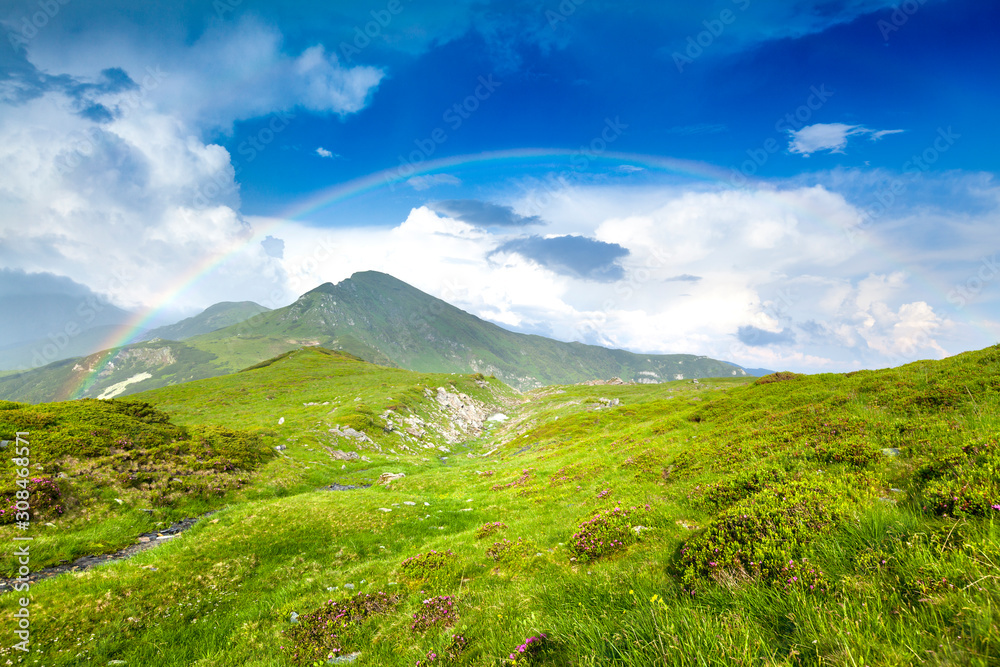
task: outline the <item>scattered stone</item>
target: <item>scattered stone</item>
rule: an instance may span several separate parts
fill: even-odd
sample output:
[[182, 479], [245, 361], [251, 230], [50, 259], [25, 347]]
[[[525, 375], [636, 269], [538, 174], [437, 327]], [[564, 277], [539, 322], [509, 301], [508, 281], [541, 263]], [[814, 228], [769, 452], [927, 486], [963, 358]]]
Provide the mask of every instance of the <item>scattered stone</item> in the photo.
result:
[[392, 512], [392, 509], [390, 508], [379, 508], [379, 510], [387, 513]]
[[344, 584], [344, 588], [348, 590], [353, 590], [355, 589], [355, 585], [351, 583], [346, 583], [348, 584]]
[[286, 446], [284, 445], [277, 445], [279, 446], [275, 446], [275, 450], [279, 451], [283, 451], [286, 450]]
[[496, 422], [500, 422], [505, 421], [510, 418], [502, 412], [498, 412], [490, 416], [487, 421]]
[[148, 537], [139, 537], [138, 540], [141, 543], [148, 543], [150, 540], [150, 538]]
[[375, 484], [387, 486], [392, 482], [405, 477], [405, 473], [389, 473], [387, 472], [380, 475], [377, 480]]
[[345, 655], [341, 656], [336, 656], [328, 659], [326, 664], [335, 664], [352, 663], [358, 659], [362, 655], [359, 651]]
[[900, 448], [884, 448], [880, 451], [885, 455], [892, 457], [897, 457], [900, 453]]
[[298, 619], [299, 615], [295, 612], [293, 610], [290, 615], [290, 622], [293, 623], [299, 623]]
[[278, 424], [281, 425], [283, 424], [285, 420], [284, 417], [282, 417], [278, 419]]
[[405, 505], [412, 506], [416, 505], [416, 503], [411, 501], [404, 501], [403, 504]]
[[459, 512], [463, 512], [472, 511], [473, 508], [466, 508], [458, 510]]

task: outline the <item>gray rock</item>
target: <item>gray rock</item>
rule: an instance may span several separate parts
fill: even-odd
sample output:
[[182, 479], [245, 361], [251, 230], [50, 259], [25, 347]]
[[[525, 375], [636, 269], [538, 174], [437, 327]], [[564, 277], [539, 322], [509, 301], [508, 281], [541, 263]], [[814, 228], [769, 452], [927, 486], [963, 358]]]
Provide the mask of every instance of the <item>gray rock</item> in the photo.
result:
[[377, 480], [375, 484], [387, 486], [392, 482], [403, 478], [406, 476], [405, 473], [389, 473], [387, 472], [380, 475]]
[[327, 664], [335, 664], [352, 663], [360, 657], [361, 653], [359, 652], [356, 652], [341, 656], [336, 656], [327, 660]]
[[344, 584], [344, 588], [348, 590], [353, 590], [355, 589], [355, 585], [351, 583], [346, 583], [348, 584]]
[[299, 623], [298, 619], [299, 615], [295, 612], [291, 612], [290, 617], [290, 619], [289, 619], [291, 623]]
[[880, 451], [884, 454], [891, 457], [897, 457], [900, 453], [900, 449], [896, 448], [884, 448]]
[[275, 450], [279, 451], [283, 451], [286, 450], [286, 446], [284, 445], [277, 445], [279, 446], [275, 446]]

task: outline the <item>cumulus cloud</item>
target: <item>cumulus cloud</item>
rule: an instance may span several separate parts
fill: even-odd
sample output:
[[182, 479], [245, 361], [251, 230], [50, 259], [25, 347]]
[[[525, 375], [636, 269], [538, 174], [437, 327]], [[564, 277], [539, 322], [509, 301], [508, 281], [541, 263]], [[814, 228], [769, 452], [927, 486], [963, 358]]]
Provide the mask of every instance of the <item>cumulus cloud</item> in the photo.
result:
[[471, 199], [445, 200], [435, 202], [430, 205], [433, 210], [476, 226], [485, 228], [492, 227], [517, 227], [529, 225], [544, 224], [541, 218], [537, 216], [524, 216], [517, 213], [512, 207]]
[[873, 130], [860, 125], [849, 125], [841, 123], [822, 123], [806, 126], [798, 130], [789, 130], [790, 140], [789, 151], [807, 157], [816, 152], [825, 151], [833, 153], [844, 153], [850, 136], [867, 135], [870, 140], [874, 141], [888, 135], [900, 133], [905, 130]]
[[314, 152], [319, 156], [325, 158], [331, 158], [338, 157], [340, 156], [333, 153], [333, 152], [325, 148], [321, 147], [317, 147]]

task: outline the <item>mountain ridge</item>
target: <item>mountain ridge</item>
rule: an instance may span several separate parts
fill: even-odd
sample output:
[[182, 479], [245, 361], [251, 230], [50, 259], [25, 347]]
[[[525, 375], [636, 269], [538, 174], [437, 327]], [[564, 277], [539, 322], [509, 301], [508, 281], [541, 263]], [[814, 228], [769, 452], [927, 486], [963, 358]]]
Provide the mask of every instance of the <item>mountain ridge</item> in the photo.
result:
[[368, 362], [422, 372], [477, 373], [494, 376], [520, 391], [552, 384], [569, 384], [617, 377], [627, 382], [652, 383], [682, 379], [751, 375], [736, 364], [693, 354], [649, 355], [574, 342], [562, 342], [536, 335], [512, 332], [462, 310], [389, 275], [374, 271], [358, 272], [339, 283], [322, 283], [283, 308], [262, 310], [235, 324], [180, 340], [152, 340], [64, 362], [14, 376], [0, 376], [0, 398], [37, 401], [69, 399], [66, 387], [83, 387], [73, 395], [83, 397], [116, 396], [237, 371], [298, 347], [319, 346], [351, 354]]

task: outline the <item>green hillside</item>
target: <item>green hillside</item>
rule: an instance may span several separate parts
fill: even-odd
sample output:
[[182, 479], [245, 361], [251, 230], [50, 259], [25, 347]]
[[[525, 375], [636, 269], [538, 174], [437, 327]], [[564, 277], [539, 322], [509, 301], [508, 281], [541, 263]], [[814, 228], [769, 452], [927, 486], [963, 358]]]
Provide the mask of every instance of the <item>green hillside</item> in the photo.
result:
[[[244, 372], [158, 389], [126, 400], [37, 405], [0, 403], [0, 438], [28, 429], [40, 470], [60, 491], [65, 513], [46, 513], [55, 495], [41, 487], [34, 494], [49, 499], [30, 528], [33, 569], [79, 549], [120, 546], [129, 531], [214, 506], [222, 509], [175, 540], [109, 566], [32, 585], [30, 657], [0, 647], [0, 658], [50, 665], [411, 665], [992, 665], [1000, 651], [1000, 350], [999, 346], [939, 361], [918, 362], [895, 369], [809, 376], [790, 374], [644, 385], [549, 387], [518, 396], [494, 379], [477, 375], [431, 375], [374, 366], [342, 354], [315, 349], [293, 351]], [[213, 464], [235, 480], [220, 490], [193, 483]], [[173, 493], [164, 508], [140, 514], [155, 493]], [[17, 607], [14, 594], [3, 594], [0, 611], [8, 619]], [[3, 544], [24, 532], [0, 525]], [[386, 485], [374, 483], [383, 473], [406, 474]], [[356, 488], [329, 492], [330, 483]]]
[[139, 340], [165, 339], [163, 340], [179, 341], [227, 327], [247, 320], [261, 313], [269, 311], [269, 309], [253, 302], [221, 302], [213, 305], [196, 315], [171, 325], [162, 326], [144, 333]]
[[[0, 376], [0, 399], [36, 402], [67, 399], [75, 396], [108, 398], [237, 371], [284, 352], [311, 344], [339, 350], [373, 363], [423, 372], [481, 373], [494, 376], [513, 387], [524, 390], [550, 384], [566, 384], [614, 378], [643, 383], [696, 378], [748, 375], [744, 369], [729, 363], [695, 355], [645, 355], [577, 343], [565, 343], [538, 336], [510, 332], [426, 294], [384, 273], [362, 272], [336, 285], [326, 283], [284, 308], [247, 315], [261, 306], [231, 303], [214, 314], [208, 311], [167, 331], [157, 330], [159, 339], [84, 357], [63, 361], [17, 375]], [[179, 341], [163, 339], [173, 336], [178, 339], [195, 330], [213, 327], [226, 319], [247, 316], [241, 322]], [[83, 387], [81, 394], [72, 394], [76, 387]]]

